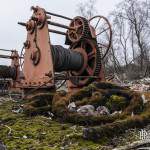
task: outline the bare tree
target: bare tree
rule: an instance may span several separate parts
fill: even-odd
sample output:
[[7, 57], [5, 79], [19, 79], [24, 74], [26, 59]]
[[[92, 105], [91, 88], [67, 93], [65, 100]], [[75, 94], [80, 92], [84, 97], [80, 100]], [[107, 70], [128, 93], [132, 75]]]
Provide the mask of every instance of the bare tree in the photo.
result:
[[82, 2], [77, 5], [77, 10], [78, 14], [88, 19], [89, 19], [94, 16], [97, 12], [96, 8], [96, 4], [97, 0], [87, 0], [84, 2]]
[[[112, 21], [112, 26], [113, 36], [112, 45], [109, 52], [107, 56], [103, 62], [108, 70], [113, 73], [117, 73], [121, 75], [125, 72], [128, 77], [131, 74], [138, 77], [141, 75], [146, 76], [147, 73], [149, 76], [150, 68], [150, 14], [150, 0], [141, 1], [139, 0], [123, 0], [122, 2], [118, 4], [116, 8], [109, 16]], [[80, 15], [88, 19], [92, 17], [96, 14], [97, 11], [95, 5], [96, 7], [96, 0], [88, 0], [83, 3], [79, 3], [78, 5], [78, 9], [77, 10]]]
[[127, 66], [124, 68], [129, 69], [127, 68], [131, 66], [131, 64], [140, 63], [136, 65], [140, 65], [139, 72], [143, 73], [143, 75], [145, 74], [145, 70], [147, 70], [149, 64], [149, 60], [150, 56], [149, 57], [149, 52], [150, 44], [149, 46], [150, 41], [149, 37], [150, 33], [149, 23], [150, 19], [149, 16], [150, 14], [149, 1], [128, 0], [126, 0], [119, 3], [116, 10], [110, 15], [114, 18], [113, 21], [113, 27], [115, 31], [114, 37], [113, 38], [117, 39], [117, 43], [115, 42], [113, 46], [116, 47], [122, 52], [121, 59], [121, 61], [123, 57], [124, 63], [121, 65]]

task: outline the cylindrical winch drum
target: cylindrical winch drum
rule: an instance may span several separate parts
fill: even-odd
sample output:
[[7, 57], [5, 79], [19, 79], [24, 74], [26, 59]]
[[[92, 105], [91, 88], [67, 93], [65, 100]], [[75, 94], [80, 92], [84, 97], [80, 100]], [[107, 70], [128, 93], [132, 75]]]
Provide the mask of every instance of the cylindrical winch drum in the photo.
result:
[[56, 72], [67, 71], [78, 71], [82, 68], [84, 63], [84, 59], [81, 53], [79, 52], [68, 49], [65, 48], [59, 45], [52, 45], [51, 47], [52, 51], [52, 55], [54, 64], [54, 68]]

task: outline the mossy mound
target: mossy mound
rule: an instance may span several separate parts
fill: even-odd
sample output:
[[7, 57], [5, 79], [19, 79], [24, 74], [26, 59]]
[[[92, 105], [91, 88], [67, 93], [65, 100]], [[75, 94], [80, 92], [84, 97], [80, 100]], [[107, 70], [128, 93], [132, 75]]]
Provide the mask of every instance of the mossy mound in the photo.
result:
[[[108, 82], [105, 82], [99, 83], [96, 82], [74, 93], [69, 93], [63, 96], [61, 92], [56, 93], [53, 100], [52, 105], [52, 110], [56, 115], [59, 118], [63, 121], [65, 121], [77, 124], [88, 125], [92, 125], [108, 123], [113, 122], [118, 119], [125, 118], [133, 113], [135, 114], [139, 114], [142, 112], [143, 108], [142, 100], [140, 94], [129, 90], [129, 89], [121, 87], [118, 86]], [[122, 114], [103, 116], [104, 115], [98, 116], [83, 116], [77, 113], [73, 113], [69, 112], [67, 107], [70, 102], [75, 102], [76, 106], [79, 107], [85, 105], [92, 105], [96, 108], [99, 106], [105, 106], [109, 108], [111, 113], [115, 111], [119, 111], [122, 110]]]
[[[55, 94], [52, 101], [49, 97], [51, 94], [46, 97], [40, 95], [28, 101], [27, 105], [24, 106], [26, 114], [32, 115], [35, 114], [42, 114], [45, 112], [49, 111], [53, 112], [57, 121], [65, 122], [75, 124], [82, 125], [87, 127], [90, 126], [84, 130], [83, 135], [86, 139], [91, 140], [98, 140], [104, 137], [108, 137], [113, 135], [117, 135], [124, 132], [127, 128], [141, 127], [145, 125], [149, 122], [150, 116], [149, 111], [148, 113], [149, 106], [144, 107], [143, 101], [141, 97], [141, 94], [130, 90], [126, 88], [120, 87], [111, 83], [107, 82], [98, 83], [94, 82], [88, 86], [77, 91], [73, 93], [67, 93], [64, 91], [60, 91]], [[108, 108], [111, 114], [105, 115], [90, 115], [86, 116], [78, 113], [69, 111], [68, 106], [73, 101], [78, 108], [85, 105], [91, 105], [95, 107], [95, 109], [100, 106], [104, 106]], [[121, 111], [121, 114], [117, 113], [115, 114], [116, 111]]]
[[106, 104], [107, 107], [111, 112], [123, 110], [126, 108], [129, 103], [127, 99], [125, 97], [116, 95], [112, 95], [112, 97], [111, 95]]
[[6, 145], [7, 149], [8, 150], [58, 150], [62, 149], [75, 150], [87, 149], [92, 150], [96, 150], [100, 148], [101, 146], [101, 142], [99, 143], [95, 143], [91, 141], [84, 140], [82, 137], [82, 127], [78, 126], [75, 126], [71, 124], [63, 124], [50, 119], [47, 117], [42, 116], [44, 115], [39, 115], [30, 117], [24, 114], [20, 113], [14, 113], [13, 114], [12, 109], [14, 105], [20, 105], [21, 101], [17, 102], [10, 100], [11, 101], [4, 102], [0, 106], [0, 140]]
[[150, 123], [150, 107], [146, 109], [145, 112], [144, 112], [139, 115], [132, 116], [128, 116], [126, 119], [118, 120], [117, 120], [112, 123], [108, 123], [104, 125], [94, 127], [90, 127], [83, 130], [83, 137], [88, 140], [98, 141], [99, 140], [104, 137], [114, 138], [112, 137], [119, 135], [123, 133], [127, 130], [133, 128], [142, 128]]
[[25, 114], [29, 115], [33, 116], [31, 115], [43, 114], [48, 111], [51, 111], [52, 101], [52, 99], [53, 97], [51, 93], [40, 93], [36, 95], [35, 95], [32, 97], [24, 100], [24, 107], [23, 105], [24, 112]]

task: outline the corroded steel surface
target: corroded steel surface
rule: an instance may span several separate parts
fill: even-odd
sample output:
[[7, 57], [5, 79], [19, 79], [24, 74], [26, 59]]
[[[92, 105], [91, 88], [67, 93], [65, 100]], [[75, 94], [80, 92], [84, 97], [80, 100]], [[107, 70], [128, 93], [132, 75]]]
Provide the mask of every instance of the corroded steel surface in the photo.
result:
[[[46, 23], [40, 23], [44, 14], [45, 10], [41, 8], [38, 7], [37, 11], [33, 13], [34, 18], [38, 18], [36, 24], [33, 28], [34, 28], [34, 31], [33, 33], [29, 32], [33, 30], [32, 27], [28, 32], [27, 37], [27, 41], [30, 41], [30, 47], [25, 49], [24, 62], [23, 72], [24, 74], [25, 80], [22, 81], [23, 85], [23, 87], [35, 87], [40, 86], [45, 83], [47, 82], [46, 86], [48, 87], [53, 85], [53, 79], [49, 84], [49, 77], [46, 76], [50, 71], [53, 77], [53, 67], [51, 51], [49, 35], [48, 28], [48, 23], [43, 20]], [[34, 20], [30, 20], [31, 22]]]
[[[68, 17], [48, 12], [42, 8], [37, 6], [30, 8], [34, 11], [31, 17], [26, 23], [20, 22], [18, 23], [26, 28], [27, 32], [27, 38], [22, 49], [20, 57], [14, 57], [16, 53], [12, 53], [11, 60], [12, 58], [12, 66], [15, 66], [17, 75], [16, 79], [18, 82], [20, 87], [26, 91], [26, 89], [36, 90], [48, 88], [50, 89], [55, 87], [55, 81], [56, 79], [68, 81], [67, 84], [69, 89], [80, 88], [89, 84], [94, 81], [100, 81], [104, 80], [103, 68], [101, 63], [102, 59], [106, 56], [111, 45], [111, 41], [112, 35], [111, 27], [108, 21], [105, 17], [101, 16], [96, 16], [88, 20], [85, 18], [79, 16], [72, 19]], [[69, 45], [69, 49], [64, 48], [60, 45], [52, 46], [50, 39], [50, 33], [54, 33], [66, 36], [65, 44]], [[52, 21], [53, 16], [61, 18], [70, 21], [69, 25], [61, 24], [62, 23]], [[106, 32], [108, 35], [107, 44], [103, 44], [99, 37], [103, 38], [102, 34]], [[103, 27], [101, 32], [98, 32], [99, 26], [99, 21], [104, 21], [105, 26]], [[60, 30], [56, 30], [52, 28], [49, 28], [49, 25], [66, 30], [64, 32]], [[96, 19], [99, 19], [94, 26], [91, 22]], [[20, 72], [19, 68], [22, 68], [22, 75]], [[60, 75], [56, 75], [56, 71], [60, 73]], [[61, 73], [65, 71], [65, 76]]]

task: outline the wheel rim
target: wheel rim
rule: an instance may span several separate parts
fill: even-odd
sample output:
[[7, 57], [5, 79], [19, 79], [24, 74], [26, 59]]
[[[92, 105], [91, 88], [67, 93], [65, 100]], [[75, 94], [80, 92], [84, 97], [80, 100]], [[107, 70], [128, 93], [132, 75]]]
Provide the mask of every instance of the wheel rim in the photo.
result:
[[111, 26], [108, 20], [106, 20], [108, 19], [102, 16], [95, 16], [90, 19], [89, 20], [89, 24], [93, 27], [95, 31], [96, 37], [98, 44], [99, 49], [102, 49], [102, 58], [103, 60], [106, 56], [111, 46], [112, 38], [112, 31]]

